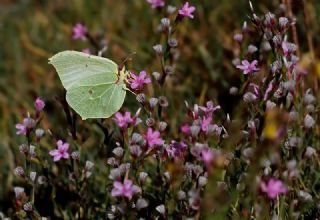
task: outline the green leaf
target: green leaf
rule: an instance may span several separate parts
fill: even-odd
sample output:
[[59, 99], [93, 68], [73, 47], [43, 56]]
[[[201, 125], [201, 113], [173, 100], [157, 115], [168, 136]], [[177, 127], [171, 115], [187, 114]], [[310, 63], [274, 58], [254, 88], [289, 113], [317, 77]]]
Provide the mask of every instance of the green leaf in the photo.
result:
[[65, 51], [57, 54], [50, 58], [48, 62], [54, 66], [64, 87], [67, 91], [66, 95], [66, 99], [68, 103], [84, 120], [88, 118], [107, 118], [119, 110], [123, 104], [126, 93], [126, 86], [124, 81], [125, 77], [125, 73], [123, 70], [118, 76], [118, 66], [112, 61], [108, 59], [79, 52], [73, 51]]

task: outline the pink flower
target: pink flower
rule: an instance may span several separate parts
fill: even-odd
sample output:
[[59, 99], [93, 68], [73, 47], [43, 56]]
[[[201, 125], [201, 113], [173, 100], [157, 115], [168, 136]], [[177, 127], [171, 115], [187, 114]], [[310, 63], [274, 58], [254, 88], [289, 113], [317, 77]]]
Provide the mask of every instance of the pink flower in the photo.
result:
[[185, 135], [190, 135], [190, 126], [187, 124], [184, 125], [180, 128], [182, 133]]
[[27, 132], [27, 129], [25, 125], [19, 123], [15, 125], [15, 126], [17, 130], [16, 134], [19, 135], [24, 135], [25, 136]]
[[16, 134], [19, 135], [26, 135], [28, 130], [30, 130], [35, 126], [36, 122], [31, 118], [24, 118], [22, 123], [19, 123], [15, 125], [15, 126], [17, 130]]
[[82, 52], [87, 54], [90, 55], [91, 53], [91, 49], [89, 48], [84, 48], [82, 51]]
[[134, 185], [133, 184], [131, 180], [125, 180], [124, 183], [123, 183], [119, 181], [115, 181], [113, 184], [113, 188], [111, 192], [111, 195], [114, 197], [120, 197], [120, 196], [128, 198], [130, 201], [132, 197], [132, 196], [137, 193], [141, 192], [141, 190], [138, 186]]
[[279, 180], [271, 178], [267, 183], [263, 182], [260, 183], [260, 187], [262, 191], [263, 192], [267, 194], [270, 199], [273, 199], [277, 197], [278, 195], [286, 193], [288, 191], [281, 180]]
[[83, 41], [87, 40], [86, 39], [86, 36], [88, 32], [86, 26], [82, 25], [84, 24], [78, 23], [73, 27], [73, 39], [79, 39]]
[[150, 148], [154, 148], [152, 147], [160, 145], [164, 144], [164, 142], [161, 138], [160, 133], [159, 131], [153, 131], [152, 128], [148, 128], [147, 133], [145, 138], [146, 138], [147, 143]]
[[131, 89], [138, 90], [142, 88], [144, 84], [148, 84], [151, 83], [151, 80], [148, 76], [147, 78], [147, 74], [146, 71], [141, 71], [139, 75], [140, 76], [138, 76], [133, 73], [130, 74], [131, 78], [130, 80], [129, 78], [129, 82]]
[[131, 113], [130, 112], [126, 112], [123, 114], [122, 114], [119, 112], [117, 112], [114, 119], [120, 128], [124, 129], [128, 127], [130, 124], [134, 123], [135, 120], [131, 117]]
[[214, 155], [213, 154], [212, 150], [208, 148], [204, 148], [201, 152], [201, 156], [202, 160], [206, 166], [210, 166], [212, 163]]
[[147, 0], [147, 1], [151, 6], [153, 8], [160, 8], [164, 6], [165, 5], [165, 1], [163, 0]]
[[183, 6], [179, 11], [179, 15], [181, 15], [183, 17], [188, 17], [192, 19], [194, 18], [194, 17], [192, 13], [197, 9], [193, 6], [189, 6], [189, 2], [186, 2]]
[[237, 65], [236, 68], [243, 70], [243, 74], [249, 74], [254, 72], [259, 71], [259, 70], [260, 69], [255, 66], [259, 63], [258, 62], [257, 60], [252, 61], [251, 63], [247, 60], [243, 60], [242, 63], [242, 65]]
[[201, 121], [201, 127], [202, 131], [206, 132], [208, 130], [208, 126], [209, 126], [212, 120], [212, 118], [210, 117], [203, 116], [202, 120]]
[[187, 149], [187, 145], [183, 142], [178, 142], [174, 140], [172, 140], [170, 144], [170, 145], [165, 148], [165, 152], [168, 156], [168, 157], [173, 159], [175, 160], [179, 159], [183, 157]]
[[215, 113], [215, 111], [220, 109], [221, 108], [220, 105], [214, 106], [212, 101], [208, 101], [206, 104], [206, 106], [199, 106], [199, 107], [206, 115], [207, 116], [211, 116], [214, 111]]
[[41, 111], [45, 106], [45, 102], [39, 97], [35, 100], [35, 107], [37, 111]]
[[286, 57], [287, 57], [293, 53], [297, 50], [297, 46], [295, 44], [284, 41], [283, 40], [281, 47], [282, 45], [283, 52]]
[[69, 158], [69, 153], [67, 152], [69, 148], [69, 144], [67, 143], [63, 143], [60, 139], [59, 141], [58, 139], [57, 144], [58, 149], [52, 150], [49, 152], [50, 155], [54, 157], [54, 162], [58, 161], [62, 158], [67, 159]]

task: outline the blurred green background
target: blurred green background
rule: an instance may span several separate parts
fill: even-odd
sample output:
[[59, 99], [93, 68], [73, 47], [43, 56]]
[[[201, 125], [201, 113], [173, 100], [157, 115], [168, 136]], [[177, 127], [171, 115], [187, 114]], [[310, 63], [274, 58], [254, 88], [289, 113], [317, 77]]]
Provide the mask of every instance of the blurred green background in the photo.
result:
[[[0, 201], [5, 200], [13, 180], [12, 172], [16, 163], [14, 155], [18, 153], [18, 147], [23, 141], [15, 135], [15, 124], [20, 121], [27, 111], [33, 108], [33, 101], [38, 95], [46, 99], [48, 118], [44, 122], [44, 128], [59, 127], [58, 122], [65, 120], [55, 97], [63, 95], [63, 89], [53, 68], [48, 63], [48, 58], [57, 52], [69, 49], [80, 50], [90, 47], [89, 43], [72, 39], [72, 27], [78, 22], [83, 22], [88, 28], [90, 33], [106, 42], [108, 47], [105, 56], [119, 63], [132, 52], [137, 52], [130, 64], [130, 69], [139, 71], [145, 68], [150, 74], [154, 71], [160, 71], [160, 65], [154, 54], [152, 46], [160, 42], [162, 38], [156, 30], [160, 20], [164, 15], [162, 11], [153, 10], [145, 0], [6, 0], [0, 0]], [[184, 20], [185, 24], [180, 27], [176, 36], [179, 42], [180, 55], [173, 80], [168, 85], [166, 93], [173, 104], [180, 110], [184, 106], [181, 96], [186, 98], [191, 103], [212, 99], [217, 101], [224, 106], [225, 112], [232, 112], [236, 103], [228, 95], [229, 85], [239, 85], [239, 74], [232, 65], [232, 59], [237, 56], [233, 34], [240, 31], [243, 24], [250, 12], [248, 0], [190, 0], [197, 8], [194, 20]], [[316, 58], [319, 53], [320, 1], [316, 0], [308, 0], [306, 4], [308, 14], [310, 18], [309, 28], [312, 32]], [[303, 17], [302, 0], [295, 0], [293, 7], [294, 13], [297, 18], [299, 39], [302, 55], [309, 53], [306, 39], [306, 31]], [[281, 2], [277, 0], [253, 0], [254, 8], [261, 14], [276, 10]], [[167, 0], [166, 3], [179, 7], [185, 1]], [[128, 100], [127, 107], [135, 99], [131, 96]], [[171, 118], [174, 118], [180, 111], [174, 111]], [[179, 92], [180, 96], [174, 96], [175, 92]], [[313, 61], [317, 64], [317, 58]]]

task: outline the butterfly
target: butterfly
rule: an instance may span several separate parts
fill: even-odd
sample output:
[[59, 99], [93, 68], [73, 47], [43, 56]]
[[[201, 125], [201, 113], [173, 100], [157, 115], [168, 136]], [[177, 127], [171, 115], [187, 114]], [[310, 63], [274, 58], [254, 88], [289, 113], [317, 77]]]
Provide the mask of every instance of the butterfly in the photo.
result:
[[74, 51], [65, 51], [58, 53], [49, 59], [49, 64], [53, 65], [57, 72], [62, 84], [66, 90], [66, 99], [71, 108], [75, 110], [80, 115], [83, 120], [90, 118], [108, 118], [120, 109], [124, 102], [127, 90], [126, 83], [129, 72], [124, 69], [125, 68], [120, 69], [116, 63], [109, 59], [80, 52]]

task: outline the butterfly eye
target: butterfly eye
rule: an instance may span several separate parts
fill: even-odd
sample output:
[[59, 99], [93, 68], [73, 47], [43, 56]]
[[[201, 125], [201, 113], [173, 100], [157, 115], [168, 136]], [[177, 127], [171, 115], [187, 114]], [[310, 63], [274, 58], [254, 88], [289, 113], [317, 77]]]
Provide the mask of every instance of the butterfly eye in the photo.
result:
[[88, 92], [91, 96], [93, 94], [93, 90], [91, 89], [89, 89]]

